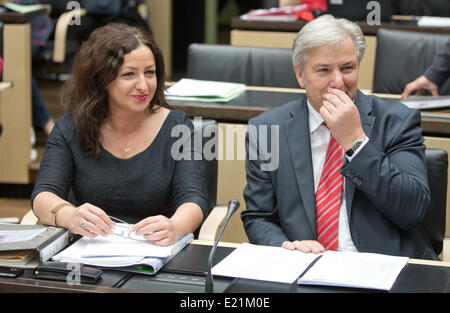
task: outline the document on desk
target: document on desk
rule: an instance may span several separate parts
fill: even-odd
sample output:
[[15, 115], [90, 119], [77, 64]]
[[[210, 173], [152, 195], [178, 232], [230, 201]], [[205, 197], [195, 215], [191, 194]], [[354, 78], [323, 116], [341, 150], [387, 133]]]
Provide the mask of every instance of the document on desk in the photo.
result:
[[262, 246], [243, 243], [229, 255], [211, 269], [213, 275], [234, 277], [275, 282], [288, 283], [293, 283], [319, 255], [313, 254], [303, 253], [297, 250], [293, 251], [278, 247]]
[[212, 81], [189, 79], [184, 78], [166, 90], [165, 95], [168, 100], [178, 100], [202, 102], [228, 102], [242, 94], [246, 89], [245, 84], [228, 82]]
[[148, 274], [154, 274], [166, 263], [186, 246], [193, 238], [193, 234], [187, 234], [173, 244], [168, 246], [157, 246], [146, 240], [133, 240], [114, 235], [103, 237], [90, 238], [84, 237], [80, 239], [70, 246], [53, 257], [51, 260], [61, 262], [75, 262], [85, 264], [118, 269], [135, 272], [144, 272]]
[[26, 267], [31, 267], [35, 266], [35, 263], [44, 262], [61, 250], [69, 243], [69, 233], [67, 230], [57, 227], [50, 227], [42, 225], [31, 225], [9, 224], [0, 224], [0, 254], [4, 251], [17, 251], [18, 258], [21, 253], [20, 251], [35, 251], [35, 257], [24, 264], [20, 264]]
[[175, 244], [167, 246], [159, 246], [154, 244], [147, 240], [134, 240], [125, 238], [115, 235], [103, 237], [99, 237], [88, 239], [87, 243], [82, 251], [81, 256], [86, 258], [93, 257], [103, 257], [140, 256], [146, 256], [159, 257], [163, 258], [171, 255]]
[[369, 253], [358, 253], [327, 251], [323, 254], [303, 253], [299, 251], [293, 251], [278, 247], [261, 246], [244, 243], [237, 248], [233, 252], [212, 268], [212, 275], [233, 277], [284, 283], [294, 283], [297, 279], [298, 284], [334, 286], [389, 290], [408, 261], [408, 257], [399, 257]]
[[440, 96], [436, 97], [430, 96], [415, 96], [410, 97], [400, 100], [401, 102], [410, 108], [422, 110], [427, 109], [431, 109], [450, 108], [450, 96]]
[[350, 287], [385, 290], [389, 291], [400, 273], [408, 261], [408, 257], [400, 257], [369, 253], [358, 253], [346, 252], [326, 251], [304, 275], [297, 280], [299, 284], [321, 285], [334, 286]]
[[450, 27], [450, 18], [448, 17], [425, 16], [422, 16], [418, 21], [418, 26], [425, 27]]

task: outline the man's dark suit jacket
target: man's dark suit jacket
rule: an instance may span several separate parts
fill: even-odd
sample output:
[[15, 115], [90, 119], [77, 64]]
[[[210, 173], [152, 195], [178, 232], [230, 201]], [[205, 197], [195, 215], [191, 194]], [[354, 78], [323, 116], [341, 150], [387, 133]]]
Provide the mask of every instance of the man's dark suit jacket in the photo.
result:
[[424, 76], [433, 82], [438, 86], [441, 87], [446, 81], [450, 76], [450, 39], [448, 39], [444, 48], [436, 53], [436, 55], [433, 64], [425, 71]]
[[[369, 252], [429, 259], [438, 259], [420, 223], [429, 205], [430, 195], [428, 184], [420, 115], [419, 111], [410, 109], [398, 102], [388, 102], [373, 96], [367, 96], [358, 91], [355, 99], [355, 103], [360, 113], [362, 126], [370, 140], [349, 163], [346, 159], [341, 172], [345, 180], [345, 192], [348, 218], [352, 239], [359, 252]], [[241, 215], [250, 242], [257, 244], [279, 246], [285, 241], [304, 240], [316, 240], [316, 225], [315, 200], [307, 102], [306, 95], [297, 100], [266, 112], [249, 121], [249, 131], [254, 126], [258, 129], [272, 129], [271, 127], [259, 128], [258, 125], [279, 125], [279, 167], [272, 171], [260, 171], [266, 156], [250, 159], [248, 152], [246, 161], [247, 183], [244, 193], [247, 208]], [[258, 145], [248, 131], [246, 139], [247, 152], [252, 145]], [[271, 135], [269, 133], [269, 148]]]

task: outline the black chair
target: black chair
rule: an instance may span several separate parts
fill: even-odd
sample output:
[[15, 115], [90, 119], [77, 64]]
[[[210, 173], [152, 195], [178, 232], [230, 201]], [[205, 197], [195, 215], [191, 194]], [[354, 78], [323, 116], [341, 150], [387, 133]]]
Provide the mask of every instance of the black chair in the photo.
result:
[[427, 167], [429, 185], [431, 193], [431, 199], [428, 211], [422, 223], [423, 226], [437, 255], [439, 255], [443, 250], [443, 242], [445, 235], [446, 211], [448, 168], [448, 156], [447, 151], [439, 149], [433, 149], [427, 148], [425, 152]]
[[293, 69], [291, 50], [289, 49], [248, 47], [224, 45], [204, 44], [199, 44], [195, 43], [190, 45], [188, 49], [187, 72], [187, 77], [193, 79], [242, 83], [252, 86], [265, 86], [295, 88], [300, 88]]
[[[444, 47], [450, 36], [448, 35], [403, 31], [387, 29], [379, 29], [377, 33], [377, 43], [373, 85], [372, 92], [378, 93], [401, 94], [407, 84], [423, 74], [426, 70], [433, 62], [436, 52]], [[447, 80], [445, 84], [439, 88], [439, 95], [450, 95], [450, 80]]]
[[[201, 134], [202, 142], [202, 151], [208, 143], [207, 152], [212, 152], [212, 155], [208, 156], [203, 153], [203, 161], [205, 165], [206, 171], [207, 190], [209, 203], [210, 212], [199, 229], [194, 234], [196, 239], [213, 241], [216, 237], [219, 226], [226, 216], [227, 206], [217, 204], [217, 189], [218, 167], [217, 148], [218, 150], [218, 130], [219, 132], [217, 121], [210, 119], [198, 119], [194, 118], [192, 121], [194, 126], [194, 131]], [[216, 149], [211, 149], [212, 147]]]

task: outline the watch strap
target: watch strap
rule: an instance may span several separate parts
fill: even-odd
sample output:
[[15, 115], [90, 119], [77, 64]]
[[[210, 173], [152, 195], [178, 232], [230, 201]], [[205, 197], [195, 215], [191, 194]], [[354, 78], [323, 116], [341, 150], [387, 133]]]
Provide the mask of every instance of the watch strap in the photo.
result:
[[70, 203], [66, 202], [56, 205], [50, 212], [52, 217], [53, 225], [53, 226], [57, 226], [56, 223], [56, 218], [59, 210], [64, 207], [67, 206], [73, 206]]

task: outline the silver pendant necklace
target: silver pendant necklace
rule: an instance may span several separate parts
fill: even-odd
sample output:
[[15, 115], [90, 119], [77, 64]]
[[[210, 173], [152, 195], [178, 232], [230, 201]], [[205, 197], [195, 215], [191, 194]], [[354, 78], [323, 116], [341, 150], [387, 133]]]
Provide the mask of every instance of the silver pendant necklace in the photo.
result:
[[112, 128], [109, 123], [109, 121], [106, 121], [106, 125], [107, 127], [111, 132], [121, 143], [121, 144], [125, 146], [123, 149], [123, 151], [127, 154], [131, 152], [131, 144], [134, 139], [134, 136], [133, 138], [129, 143], [125, 145], [122, 140], [116, 133]]

